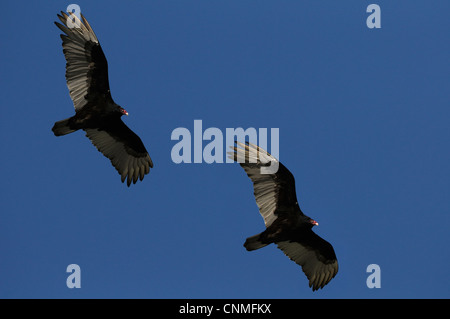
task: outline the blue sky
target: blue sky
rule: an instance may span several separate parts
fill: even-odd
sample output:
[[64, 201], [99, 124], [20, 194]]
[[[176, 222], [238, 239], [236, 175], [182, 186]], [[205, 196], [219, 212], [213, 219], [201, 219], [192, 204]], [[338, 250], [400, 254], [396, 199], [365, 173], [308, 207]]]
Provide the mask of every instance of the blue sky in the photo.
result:
[[[450, 298], [449, 285], [450, 129], [449, 1], [350, 1], [195, 1], [100, 2], [2, 1], [0, 79], [2, 114], [0, 121], [2, 159], [0, 243], [0, 298]], [[193, 132], [194, 120], [202, 120], [203, 128], [279, 128], [280, 161], [295, 175], [301, 210], [321, 224], [314, 231], [334, 245], [340, 266], [338, 275], [323, 289], [313, 293], [302, 270], [273, 245], [250, 253], [243, 246], [245, 239], [265, 229], [255, 202], [251, 182], [238, 164], [176, 164], [171, 160], [172, 130], [182, 126]], [[131, 114], [123, 121], [141, 137], [154, 162], [154, 167], [142, 182], [127, 188], [107, 159], [95, 149], [81, 131], [58, 139], [51, 131], [54, 122], [75, 114], [64, 78], [65, 64], [58, 29], [53, 25], [57, 12], [76, 2], [96, 32], [108, 60], [111, 91], [114, 100]], [[381, 29], [368, 29], [366, 7], [373, 2], [381, 7]], [[368, 289], [366, 266], [377, 263], [381, 270], [381, 288]], [[66, 287], [68, 264], [78, 264], [81, 269], [81, 289]]]

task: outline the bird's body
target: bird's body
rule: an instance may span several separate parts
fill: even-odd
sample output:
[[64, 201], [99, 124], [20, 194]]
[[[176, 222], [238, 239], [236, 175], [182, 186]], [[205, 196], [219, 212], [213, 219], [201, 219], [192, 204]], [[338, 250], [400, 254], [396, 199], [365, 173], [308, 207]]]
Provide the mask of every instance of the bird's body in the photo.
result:
[[301, 216], [294, 214], [291, 212], [277, 212], [278, 217], [261, 233], [247, 239], [244, 245], [248, 251], [254, 250], [255, 245], [260, 248], [269, 244], [289, 240], [293, 238], [300, 239], [311, 229], [312, 225], [309, 227], [308, 223], [302, 220]]
[[[82, 22], [73, 14], [68, 15], [63, 12], [58, 17], [63, 24], [55, 23], [65, 34], [60, 35], [63, 41], [63, 50], [66, 60], [66, 79], [69, 92], [75, 106], [75, 116], [56, 122], [52, 129], [56, 137], [66, 135], [81, 129], [85, 131], [87, 136], [98, 150], [108, 157], [121, 176], [122, 183], [127, 179], [127, 185], [143, 179], [153, 165], [152, 161], [144, 145], [139, 137], [123, 123], [121, 117], [128, 114], [125, 110], [113, 101], [109, 87], [107, 60], [95, 34], [86, 19], [81, 14]], [[69, 22], [72, 18], [76, 21], [69, 26]]]
[[114, 111], [114, 105], [110, 104], [105, 101], [99, 101], [96, 103], [90, 103], [85, 106], [75, 113], [75, 115], [67, 119], [56, 122], [52, 129], [56, 137], [63, 135], [82, 129], [106, 128], [119, 119], [119, 121], [122, 114]]
[[[295, 181], [293, 176], [285, 166], [264, 150], [250, 143], [244, 144], [236, 142], [242, 148], [234, 147], [234, 152], [229, 152], [229, 157], [240, 163], [253, 183], [255, 199], [266, 226], [266, 230], [247, 239], [244, 244], [245, 248], [250, 251], [262, 248], [272, 243], [276, 244], [289, 258], [301, 266], [309, 281], [309, 285], [314, 290], [322, 288], [337, 274], [338, 268], [337, 259], [332, 245], [313, 232], [311, 228], [319, 223], [304, 214], [298, 205], [295, 188]], [[270, 166], [275, 163], [278, 171], [267, 174], [262, 173], [262, 168]]]

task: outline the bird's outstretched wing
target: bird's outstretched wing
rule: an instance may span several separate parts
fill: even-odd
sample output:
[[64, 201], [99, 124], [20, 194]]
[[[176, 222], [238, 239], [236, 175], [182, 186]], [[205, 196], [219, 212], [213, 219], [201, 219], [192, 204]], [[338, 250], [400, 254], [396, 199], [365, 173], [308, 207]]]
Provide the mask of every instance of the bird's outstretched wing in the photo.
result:
[[316, 234], [310, 229], [306, 234], [302, 234], [301, 238], [296, 238], [286, 241], [276, 242], [277, 246], [292, 260], [302, 267], [302, 269], [309, 281], [309, 287], [312, 287], [313, 291], [323, 287], [338, 273], [338, 264], [334, 250], [331, 244], [326, 241]]
[[[251, 143], [244, 144], [236, 141], [237, 146], [233, 147], [234, 152], [228, 152], [228, 157], [238, 162], [244, 169], [248, 176], [253, 181], [255, 199], [265, 223], [266, 227], [269, 227], [277, 217], [278, 211], [295, 211], [298, 206], [298, 212], [302, 213], [297, 202], [294, 177], [286, 167], [270, 154], [261, 148]], [[278, 165], [278, 170], [274, 173], [269, 174], [263, 173], [261, 169], [275, 164]]]
[[[55, 22], [56, 26], [66, 34], [61, 34], [63, 50], [66, 60], [66, 78], [68, 89], [76, 111], [78, 111], [86, 105], [89, 101], [93, 101], [100, 97], [104, 99], [111, 99], [108, 77], [108, 70], [107, 61], [97, 38], [94, 32], [85, 17], [81, 14], [81, 22], [74, 13], [63, 13], [57, 15], [62, 24]], [[71, 22], [73, 18], [76, 22]]]
[[131, 182], [136, 183], [139, 177], [141, 181], [153, 166], [153, 163], [140, 138], [130, 129], [124, 124], [119, 117], [113, 122], [109, 122], [107, 127], [92, 129], [85, 129], [86, 135], [101, 153], [110, 159], [112, 164], [120, 174], [123, 183], [127, 178], [127, 185], [130, 186]]

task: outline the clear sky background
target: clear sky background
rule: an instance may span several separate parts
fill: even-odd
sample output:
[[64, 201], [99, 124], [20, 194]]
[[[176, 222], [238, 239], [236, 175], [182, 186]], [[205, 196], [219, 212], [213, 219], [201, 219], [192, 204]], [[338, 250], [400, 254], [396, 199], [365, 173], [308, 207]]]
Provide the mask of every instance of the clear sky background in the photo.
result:
[[[450, 21], [450, 1], [267, 1], [71, 1], [1, 1], [0, 127], [1, 141], [0, 298], [449, 298], [450, 127]], [[301, 269], [273, 245], [248, 253], [243, 246], [245, 239], [265, 229], [256, 205], [251, 182], [239, 164], [174, 164], [171, 158], [172, 130], [183, 126], [192, 132], [195, 119], [202, 120], [203, 128], [280, 128], [280, 160], [295, 175], [300, 206], [305, 213], [321, 224], [313, 230], [333, 245], [339, 261], [339, 274], [323, 289], [313, 293]], [[131, 114], [123, 121], [142, 138], [155, 164], [143, 181], [127, 188], [106, 157], [97, 151], [81, 131], [58, 139], [51, 131], [54, 122], [75, 114], [64, 77], [65, 63], [58, 30], [54, 24], [57, 12], [76, 2], [96, 33], [108, 60], [111, 92], [114, 100]], [[66, 285], [66, 266], [77, 263], [81, 268], [81, 289], [70, 289]], [[381, 29], [368, 29], [366, 7], [373, 2], [381, 6]], [[366, 266], [377, 263], [381, 269], [381, 288], [368, 289]]]

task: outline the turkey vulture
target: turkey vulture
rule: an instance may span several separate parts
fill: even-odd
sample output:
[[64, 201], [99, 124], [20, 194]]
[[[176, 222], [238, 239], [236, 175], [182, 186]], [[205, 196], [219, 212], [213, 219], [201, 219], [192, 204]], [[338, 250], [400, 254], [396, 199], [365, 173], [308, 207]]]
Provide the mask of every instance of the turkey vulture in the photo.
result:
[[56, 26], [66, 34], [61, 34], [63, 51], [66, 61], [66, 71], [65, 75], [69, 92], [75, 108], [75, 115], [55, 123], [52, 130], [56, 136], [66, 135], [81, 129], [85, 131], [87, 136], [95, 147], [108, 158], [119, 173], [123, 183], [127, 178], [127, 185], [130, 186], [131, 182], [136, 183], [138, 177], [141, 181], [153, 165], [152, 161], [140, 138], [122, 122], [121, 115], [128, 115], [127, 111], [115, 103], [111, 96], [108, 79], [108, 70], [107, 61], [99, 42], [94, 32], [85, 17], [81, 14], [82, 23], [74, 13], [69, 13], [70, 17], [62, 11], [58, 18], [65, 25], [55, 22]]
[[[266, 230], [261, 233], [246, 239], [244, 246], [248, 251], [256, 250], [270, 244], [274, 243], [292, 260], [301, 266], [309, 281], [309, 285], [314, 291], [325, 286], [338, 272], [338, 263], [332, 245], [314, 233], [311, 228], [319, 223], [302, 213], [297, 201], [294, 177], [287, 168], [265, 150], [253, 144], [236, 142], [241, 148], [233, 147], [234, 152], [228, 152], [230, 158], [240, 163], [253, 183], [255, 199], [265, 223]], [[270, 174], [261, 173], [261, 168], [270, 166], [274, 163], [278, 165], [278, 171]]]

